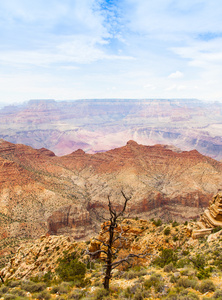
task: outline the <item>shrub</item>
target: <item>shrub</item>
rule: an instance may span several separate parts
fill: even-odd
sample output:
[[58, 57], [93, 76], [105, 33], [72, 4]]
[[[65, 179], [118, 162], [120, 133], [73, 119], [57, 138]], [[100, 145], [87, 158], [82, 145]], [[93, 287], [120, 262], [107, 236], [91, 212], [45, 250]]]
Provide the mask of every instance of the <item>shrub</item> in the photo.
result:
[[16, 295], [12, 294], [5, 294], [4, 296], [4, 300], [14, 300], [16, 297]]
[[174, 272], [175, 270], [175, 268], [172, 262], [169, 264], [164, 266], [164, 272], [169, 272], [167, 273], [171, 272]]
[[159, 226], [163, 225], [162, 224], [162, 222], [159, 218], [158, 220], [153, 220], [153, 224], [158, 227]]
[[177, 267], [180, 268], [184, 268], [186, 266], [191, 264], [191, 261], [187, 258], [183, 258], [179, 260], [178, 260], [176, 264]]
[[180, 224], [176, 221], [175, 220], [172, 224], [172, 227], [175, 227], [179, 225]]
[[218, 227], [213, 228], [212, 233], [215, 233], [221, 230], [222, 228], [221, 226], [216, 226]]
[[161, 267], [165, 267], [163, 266], [170, 264], [172, 262], [174, 264], [175, 264], [177, 260], [177, 256], [172, 249], [162, 249], [161, 252], [160, 256], [156, 258], [153, 262], [155, 264]]
[[206, 279], [210, 277], [210, 274], [212, 271], [213, 270], [212, 267], [207, 267], [209, 268], [201, 269], [197, 274], [198, 279], [203, 280], [201, 279]]
[[7, 284], [7, 286], [11, 287], [11, 288], [19, 286], [21, 283], [22, 282], [18, 281], [12, 280], [13, 281], [8, 281]]
[[221, 300], [222, 298], [222, 290], [218, 290], [220, 289], [216, 290], [212, 298], [214, 299], [218, 299]]
[[27, 281], [23, 283], [22, 284], [22, 289], [23, 289], [28, 292], [32, 293], [39, 292], [43, 291], [46, 287], [46, 284], [41, 282], [37, 283], [32, 282], [28, 281]]
[[73, 299], [77, 300], [81, 299], [83, 295], [82, 291], [78, 290], [74, 290], [68, 297], [68, 299]]
[[199, 297], [195, 294], [186, 290], [180, 291], [180, 292], [176, 290], [171, 290], [173, 291], [170, 291], [168, 295], [165, 299], [170, 300], [199, 300]]
[[97, 290], [96, 294], [95, 299], [100, 300], [101, 298], [101, 300], [105, 297], [109, 295], [109, 291], [103, 288], [102, 288], [98, 290]]
[[50, 293], [47, 291], [45, 290], [41, 292], [35, 296], [37, 298], [35, 299], [45, 300], [49, 300], [51, 297]]
[[64, 252], [64, 256], [63, 258], [58, 260], [59, 264], [57, 268], [56, 269], [57, 274], [59, 275], [62, 280], [69, 281], [81, 281], [84, 279], [86, 271], [86, 266], [80, 260], [79, 262], [79, 258], [76, 252], [69, 254], [66, 252]]
[[144, 285], [145, 289], [148, 289], [152, 287], [152, 286], [154, 287], [158, 287], [160, 282], [162, 279], [161, 275], [159, 274], [154, 274], [152, 275], [151, 275], [149, 279], [144, 281]]
[[70, 288], [71, 287], [67, 284], [63, 282], [61, 285], [56, 286], [52, 287], [51, 293], [65, 294], [69, 292]]
[[12, 292], [11, 293], [20, 297], [25, 297], [26, 295], [26, 293], [22, 290], [18, 289], [14, 289], [10, 291]]
[[199, 270], [202, 269], [204, 269], [206, 263], [205, 258], [203, 255], [197, 254], [196, 257], [192, 257], [191, 261], [193, 262], [195, 268]]
[[194, 288], [197, 284], [197, 280], [185, 278], [183, 277], [179, 279], [178, 278], [177, 285], [177, 286], [185, 288], [190, 288], [188, 287]]
[[3, 294], [7, 293], [9, 289], [9, 287], [4, 285], [2, 285], [0, 289], [0, 293]]
[[215, 291], [215, 286], [211, 280], [203, 280], [200, 284], [198, 290], [199, 288], [199, 290], [202, 294], [207, 292], [210, 291]]
[[166, 227], [164, 230], [164, 235], [169, 235], [171, 231], [169, 227]]

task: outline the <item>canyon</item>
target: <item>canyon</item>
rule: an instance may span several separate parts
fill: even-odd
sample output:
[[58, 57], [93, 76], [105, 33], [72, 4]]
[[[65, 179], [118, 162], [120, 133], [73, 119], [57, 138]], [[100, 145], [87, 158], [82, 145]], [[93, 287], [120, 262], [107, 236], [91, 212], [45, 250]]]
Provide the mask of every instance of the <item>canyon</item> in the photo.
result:
[[84, 100], [72, 101], [38, 100], [31, 100], [23, 104], [7, 106], [0, 109], [0, 138], [13, 143], [20, 143], [37, 148], [45, 147], [60, 156], [68, 154], [80, 148], [89, 153], [95, 153], [112, 149], [118, 147], [124, 146], [128, 140], [134, 140], [139, 143], [149, 145], [162, 144], [173, 145], [187, 151], [195, 149], [202, 154], [206, 155], [218, 160], [222, 160], [222, 138], [221, 134], [222, 128], [222, 103], [216, 102], [205, 102], [195, 99], [98, 99]]
[[101, 217], [106, 217], [108, 213], [108, 195], [117, 210], [123, 203], [121, 192], [122, 190], [129, 199], [126, 215], [145, 219], [158, 218], [165, 220], [178, 220], [183, 221], [196, 218], [204, 211], [212, 197], [221, 186], [222, 172], [222, 163], [204, 155], [195, 150], [189, 151], [182, 151], [175, 147], [163, 145], [145, 146], [130, 140], [125, 146], [100, 153], [89, 154], [80, 149], [60, 157], [45, 148], [37, 149], [21, 144], [14, 144], [0, 139], [0, 231], [1, 235], [0, 248], [0, 253], [5, 259], [22, 240], [37, 238], [44, 234], [49, 235], [62, 235], [69, 236], [77, 240], [86, 239], [100, 230]]

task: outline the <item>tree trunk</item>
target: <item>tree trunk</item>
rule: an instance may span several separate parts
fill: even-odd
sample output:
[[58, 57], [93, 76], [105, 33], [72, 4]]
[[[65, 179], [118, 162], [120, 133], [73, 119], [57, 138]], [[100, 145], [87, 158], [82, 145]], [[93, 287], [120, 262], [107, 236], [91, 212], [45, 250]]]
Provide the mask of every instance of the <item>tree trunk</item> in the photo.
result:
[[107, 265], [105, 278], [104, 279], [104, 288], [107, 290], [109, 290], [109, 282], [111, 278], [111, 272], [112, 268], [111, 270], [111, 265]]

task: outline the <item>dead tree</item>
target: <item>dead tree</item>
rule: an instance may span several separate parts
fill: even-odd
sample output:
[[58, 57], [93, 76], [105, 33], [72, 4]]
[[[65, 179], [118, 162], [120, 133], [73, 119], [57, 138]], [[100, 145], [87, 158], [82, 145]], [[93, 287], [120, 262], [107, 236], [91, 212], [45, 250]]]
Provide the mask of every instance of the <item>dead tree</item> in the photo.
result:
[[[109, 216], [107, 224], [104, 225], [105, 231], [104, 233], [108, 233], [108, 238], [107, 243], [100, 239], [94, 239], [100, 242], [104, 247], [104, 249], [98, 250], [94, 252], [86, 252], [92, 257], [98, 255], [96, 254], [105, 253], [105, 261], [106, 263], [104, 267], [105, 273], [103, 285], [106, 290], [109, 290], [109, 285], [112, 274], [112, 270], [116, 268], [120, 265], [124, 263], [130, 264], [130, 259], [135, 257], [139, 258], [143, 258], [147, 256], [147, 253], [135, 254], [130, 253], [129, 255], [122, 259], [115, 261], [115, 257], [119, 248], [121, 248], [121, 240], [126, 238], [122, 236], [121, 232], [117, 231], [117, 226], [118, 228], [119, 223], [125, 212], [127, 204], [131, 197], [127, 197], [123, 191], [120, 191], [124, 199], [124, 203], [122, 209], [118, 212], [114, 207], [111, 202], [109, 195], [108, 200]], [[114, 249], [114, 244], [118, 241], [120, 241], [120, 246], [119, 245], [115, 251]]]

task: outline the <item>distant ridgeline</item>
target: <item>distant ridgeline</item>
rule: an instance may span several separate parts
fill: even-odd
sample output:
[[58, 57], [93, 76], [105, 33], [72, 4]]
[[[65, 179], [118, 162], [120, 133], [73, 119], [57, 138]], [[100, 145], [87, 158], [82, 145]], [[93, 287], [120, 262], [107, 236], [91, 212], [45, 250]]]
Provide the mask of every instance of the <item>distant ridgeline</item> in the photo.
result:
[[51, 150], [57, 155], [62, 155], [69, 154], [77, 149], [81, 149], [88, 153], [94, 153], [108, 150], [125, 145], [127, 141], [132, 139], [139, 143], [147, 145], [162, 144], [172, 145], [183, 150], [191, 150], [196, 149], [201, 153], [218, 160], [222, 160], [222, 138], [221, 134], [222, 130], [222, 103], [216, 102], [203, 102], [196, 99], [90, 99], [71, 101], [58, 101], [46, 99], [44, 100], [31, 100], [25, 104], [7, 106], [0, 109], [0, 137], [12, 143], [22, 143], [36, 148], [40, 148], [44, 147]]

